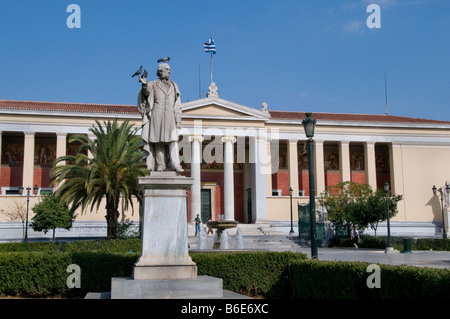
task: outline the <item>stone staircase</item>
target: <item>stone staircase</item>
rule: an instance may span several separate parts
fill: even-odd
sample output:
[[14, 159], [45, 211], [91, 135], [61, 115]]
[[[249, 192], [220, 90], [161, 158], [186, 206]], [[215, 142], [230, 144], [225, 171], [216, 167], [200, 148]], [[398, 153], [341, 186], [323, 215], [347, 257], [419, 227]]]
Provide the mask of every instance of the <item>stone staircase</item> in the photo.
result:
[[[303, 242], [296, 236], [291, 236], [283, 232], [275, 230], [268, 224], [262, 223], [258, 224], [239, 224], [238, 226], [241, 230], [243, 236], [244, 250], [254, 250], [277, 251], [298, 251], [302, 248], [308, 247], [307, 243]], [[194, 250], [199, 249], [199, 237], [194, 237], [195, 233], [195, 229], [193, 225], [188, 225], [188, 241], [190, 250]], [[237, 228], [232, 228], [227, 230], [228, 232], [230, 249], [235, 249], [237, 242], [236, 234]], [[212, 249], [214, 242], [214, 235], [207, 235], [206, 246], [208, 249]], [[206, 225], [202, 225], [203, 228]]]

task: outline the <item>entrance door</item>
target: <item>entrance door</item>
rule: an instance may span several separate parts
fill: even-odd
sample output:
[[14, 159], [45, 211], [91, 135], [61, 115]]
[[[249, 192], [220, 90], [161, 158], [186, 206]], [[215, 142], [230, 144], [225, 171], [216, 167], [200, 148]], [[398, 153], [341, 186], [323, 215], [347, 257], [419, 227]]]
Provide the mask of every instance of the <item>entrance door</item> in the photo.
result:
[[203, 223], [205, 223], [212, 217], [211, 214], [211, 189], [201, 189], [201, 219]]

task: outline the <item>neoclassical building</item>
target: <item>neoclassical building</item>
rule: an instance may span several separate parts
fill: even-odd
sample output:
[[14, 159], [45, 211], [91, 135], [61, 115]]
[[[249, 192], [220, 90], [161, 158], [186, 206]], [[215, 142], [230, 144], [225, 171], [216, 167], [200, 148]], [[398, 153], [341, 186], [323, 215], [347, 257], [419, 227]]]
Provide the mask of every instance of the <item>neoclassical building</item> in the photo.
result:
[[[305, 133], [302, 123], [306, 111], [311, 112], [317, 121], [314, 139], [314, 159], [316, 196], [320, 195], [329, 186], [341, 181], [351, 181], [370, 184], [375, 190], [388, 181], [392, 192], [404, 196], [398, 207], [399, 212], [391, 222], [391, 233], [420, 236], [432, 236], [441, 233], [443, 222], [440, 196], [433, 195], [432, 186], [445, 188], [450, 164], [450, 122], [385, 115], [326, 113], [315, 113], [312, 109], [299, 112], [273, 111], [265, 105], [259, 109], [238, 104], [218, 97], [217, 93], [211, 91], [206, 98], [183, 103], [182, 128], [179, 132], [180, 157], [185, 175], [194, 177], [194, 184], [187, 194], [188, 215], [191, 222], [198, 212], [204, 221], [211, 219], [237, 220], [241, 223], [261, 223], [288, 232], [290, 224], [290, 202], [289, 189], [292, 188], [294, 211], [293, 220], [297, 222], [296, 203], [304, 204], [309, 201], [308, 158]], [[0, 100], [1, 191], [0, 198], [0, 237], [8, 237], [19, 223], [4, 214], [26, 200], [26, 191], [19, 195], [19, 187], [37, 187], [38, 192], [29, 196], [31, 208], [44, 192], [52, 192], [55, 185], [50, 185], [49, 172], [55, 158], [75, 152], [77, 146], [69, 143], [70, 136], [76, 134], [90, 134], [89, 129], [98, 120], [102, 122], [117, 118], [141, 125], [141, 118], [135, 105], [120, 105]], [[92, 212], [79, 213], [71, 233], [96, 233], [105, 228], [104, 211]], [[139, 220], [138, 212], [123, 212], [128, 219]], [[448, 229], [447, 198], [444, 198], [445, 224]], [[383, 223], [381, 223], [377, 234], [383, 234]]]

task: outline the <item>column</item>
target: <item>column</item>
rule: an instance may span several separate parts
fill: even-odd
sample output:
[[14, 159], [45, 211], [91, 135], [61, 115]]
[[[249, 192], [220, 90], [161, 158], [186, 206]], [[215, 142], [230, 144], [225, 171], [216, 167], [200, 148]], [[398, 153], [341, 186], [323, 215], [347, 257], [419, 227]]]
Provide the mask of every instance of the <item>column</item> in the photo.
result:
[[202, 142], [204, 139], [204, 137], [200, 135], [194, 135], [189, 137], [189, 141], [193, 144], [191, 144], [191, 177], [193, 177], [194, 181], [190, 189], [191, 191], [191, 197], [190, 199], [191, 203], [191, 207], [190, 222], [193, 224], [197, 214], [201, 214], [201, 168], [200, 170], [202, 159]]
[[224, 136], [221, 141], [225, 144], [224, 149], [224, 220], [234, 220], [234, 183], [233, 174], [234, 152], [234, 145], [232, 144], [236, 142], [236, 137], [232, 136]]
[[[271, 178], [272, 174], [271, 159], [271, 154], [275, 153], [278, 157], [278, 150], [271, 152], [271, 144], [270, 139], [267, 139], [263, 132], [262, 136], [249, 137], [249, 158], [252, 168], [252, 185], [251, 189], [252, 207], [252, 221], [256, 221], [256, 222], [267, 219], [267, 215], [266, 196], [271, 196], [272, 192], [271, 187]], [[270, 187], [270, 193], [269, 191], [268, 187]]]
[[33, 188], [34, 186], [33, 181], [34, 183], [34, 158], [35, 150], [34, 152], [35, 146], [35, 132], [24, 132], [24, 148], [23, 171], [23, 179], [22, 186], [25, 188], [29, 187]]
[[375, 143], [371, 142], [366, 142], [364, 145], [365, 168], [366, 180], [366, 184], [370, 185], [374, 192], [377, 188], [376, 173], [376, 166], [375, 147]]
[[320, 141], [314, 140], [315, 145], [314, 146], [314, 155], [315, 173], [315, 177], [316, 195], [318, 196], [323, 192], [325, 191], [325, 181], [324, 158], [324, 141]]
[[[267, 143], [263, 144], [261, 144], [261, 146], [266, 148], [266, 153], [262, 153], [263, 158], [259, 158], [267, 165], [267, 171], [265, 174], [266, 196], [272, 196], [272, 173], [276, 172], [278, 168], [279, 167], [273, 168], [272, 165], [272, 156], [273, 152], [277, 157], [278, 155], [278, 140], [275, 142], [273, 144], [271, 139], [267, 139]], [[252, 147], [256, 147], [256, 139], [249, 139], [252, 141], [253, 145]], [[255, 156], [252, 163], [256, 163], [257, 158]], [[273, 151], [272, 148], [275, 147], [276, 145], [276, 150]], [[277, 160], [276, 163], [278, 163]]]
[[[56, 142], [56, 157], [58, 158], [64, 156], [66, 156], [67, 140], [67, 133], [57, 133], [56, 136], [57, 137]], [[60, 165], [64, 164], [64, 162], [61, 162]]]
[[293, 196], [297, 196], [299, 195], [298, 170], [298, 159], [297, 140], [289, 140], [288, 143], [287, 148], [288, 152], [287, 157], [288, 155], [288, 167], [289, 185], [293, 190]]
[[[96, 137], [95, 136], [94, 134], [90, 134], [88, 133], [87, 135], [88, 139], [92, 140], [93, 141], [94, 141]], [[90, 151], [89, 149], [87, 152], [87, 156], [90, 160], [91, 159], [93, 158], [93, 154]]]
[[[56, 158], [63, 157], [61, 156], [66, 156], [67, 142], [67, 133], [57, 133], [56, 136]], [[58, 167], [60, 165], [65, 165], [67, 161], [63, 161], [58, 163]], [[57, 188], [59, 185], [55, 183], [54, 183], [53, 187]]]
[[339, 148], [340, 176], [340, 181], [342, 182], [351, 181], [350, 162], [350, 155], [349, 142], [347, 141], [341, 141], [339, 144]]

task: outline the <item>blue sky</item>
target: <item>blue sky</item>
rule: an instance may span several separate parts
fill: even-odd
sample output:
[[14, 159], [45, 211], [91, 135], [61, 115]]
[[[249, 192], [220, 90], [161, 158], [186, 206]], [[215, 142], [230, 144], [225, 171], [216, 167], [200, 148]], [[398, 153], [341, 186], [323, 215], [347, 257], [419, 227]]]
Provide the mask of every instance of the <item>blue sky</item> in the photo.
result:
[[[320, 0], [316, 1], [286, 0], [174, 0], [170, 1], [76, 0], [0, 0], [0, 99], [122, 104], [135, 104], [140, 83], [130, 77], [141, 64], [149, 71], [149, 78], [155, 78], [157, 58], [171, 56], [172, 79], [180, 86], [182, 101], [194, 100], [204, 96], [210, 81], [210, 55], [203, 52], [203, 45], [212, 32], [218, 53], [213, 56], [214, 76], [221, 98], [259, 109], [264, 101], [270, 110], [379, 114], [385, 114], [384, 73], [387, 77], [389, 114], [450, 121], [450, 1], [442, 0]], [[370, 3], [380, 5], [381, 28], [368, 29], [366, 21], [370, 14], [365, 10]], [[66, 22], [68, 15], [67, 6], [73, 3], [79, 5], [81, 12], [81, 28], [68, 28]]]

